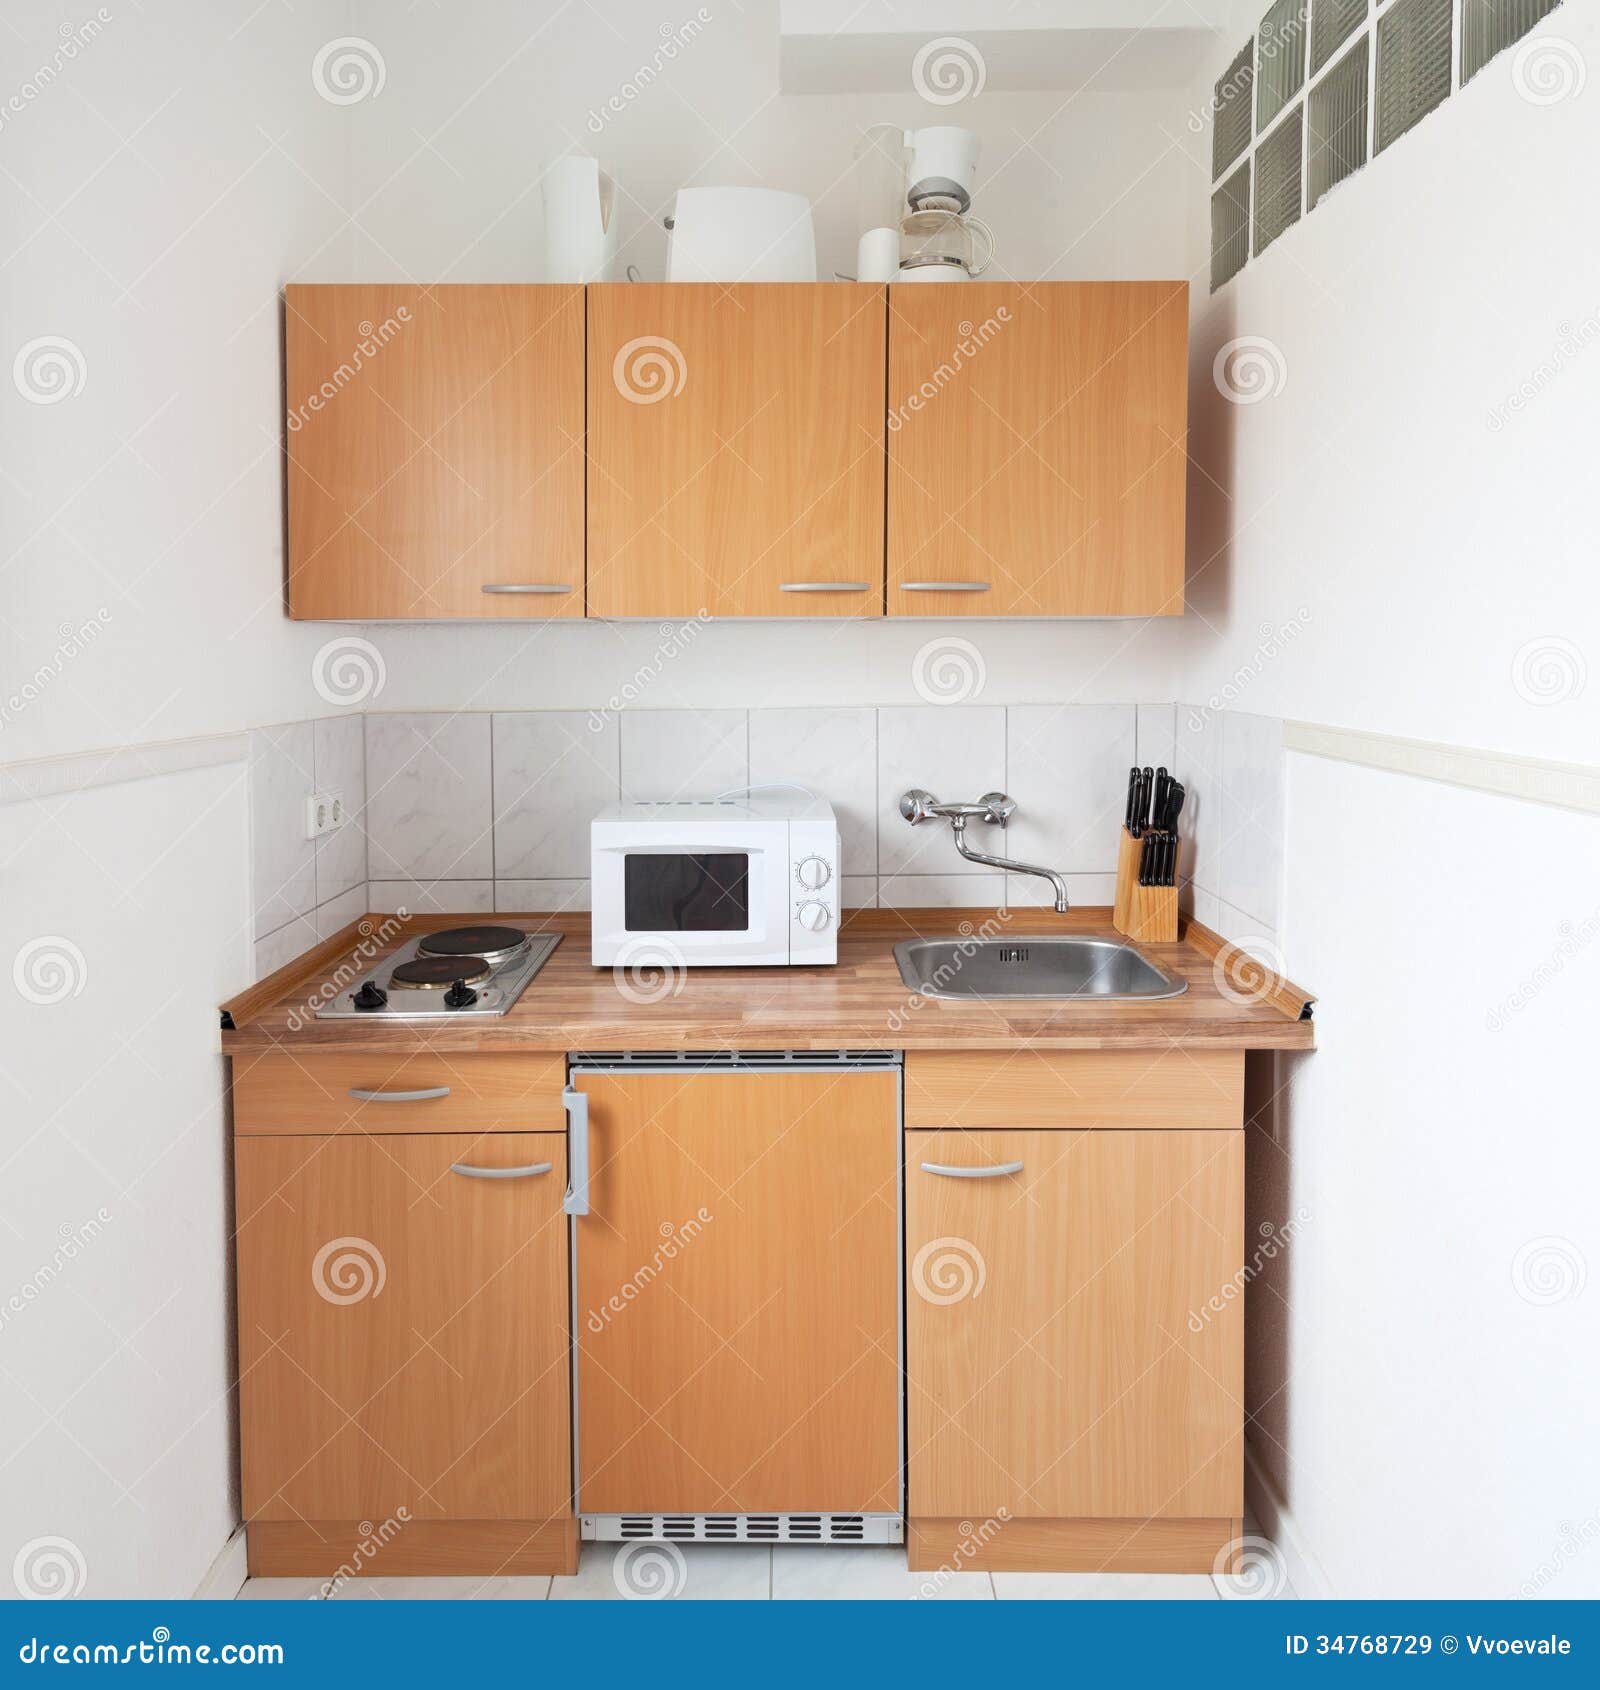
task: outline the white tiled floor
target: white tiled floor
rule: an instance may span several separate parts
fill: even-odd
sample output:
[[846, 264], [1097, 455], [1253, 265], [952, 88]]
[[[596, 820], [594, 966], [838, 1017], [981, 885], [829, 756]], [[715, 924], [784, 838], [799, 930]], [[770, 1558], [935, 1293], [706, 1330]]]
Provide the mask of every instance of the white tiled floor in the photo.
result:
[[[367, 1578], [346, 1582], [333, 1600], [473, 1599], [528, 1600], [704, 1599], [927, 1600], [1217, 1599], [1221, 1593], [1210, 1575], [963, 1573], [951, 1575], [908, 1572], [903, 1548], [797, 1546], [673, 1545], [639, 1543], [623, 1545], [585, 1545], [576, 1577], [466, 1578]], [[239, 1594], [242, 1599], [317, 1599], [324, 1581], [312, 1579], [250, 1579]], [[1279, 1599], [1293, 1598], [1292, 1589], [1277, 1591]]]

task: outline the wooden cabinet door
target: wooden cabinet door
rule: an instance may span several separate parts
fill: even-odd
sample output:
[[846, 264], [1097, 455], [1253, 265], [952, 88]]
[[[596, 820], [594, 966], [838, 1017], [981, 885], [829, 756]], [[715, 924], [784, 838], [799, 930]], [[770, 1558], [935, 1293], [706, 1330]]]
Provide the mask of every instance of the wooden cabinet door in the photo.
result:
[[546, 618], [584, 615], [584, 328], [582, 287], [503, 285], [292, 285], [286, 291], [289, 601], [296, 618]]
[[889, 289], [888, 608], [891, 615], [1086, 616], [1181, 614], [1183, 610], [1187, 359], [1187, 285], [1173, 282], [899, 285]]
[[[383, 1521], [405, 1506], [412, 1518], [543, 1521], [570, 1515], [567, 1230], [561, 1207], [565, 1176], [565, 1140], [553, 1132], [258, 1138], [236, 1140], [242, 1484], [246, 1520]], [[453, 1165], [505, 1170], [549, 1164], [549, 1172], [484, 1179], [453, 1171]]]
[[883, 611], [884, 288], [833, 284], [600, 284], [588, 288], [589, 608], [592, 616], [877, 616]]
[[900, 1491], [896, 1080], [891, 1072], [582, 1074], [576, 1081], [590, 1101], [591, 1213], [575, 1224], [579, 1507], [582, 1512], [861, 1512], [897, 1510]]
[[[907, 1133], [906, 1148], [907, 1239], [908, 1510], [913, 1516], [985, 1519], [1004, 1507], [1015, 1518], [1237, 1517], [1242, 1511], [1243, 1131], [1003, 1131]], [[929, 1172], [923, 1164], [983, 1169], [1013, 1163], [1021, 1170], [999, 1178], [960, 1178]]]

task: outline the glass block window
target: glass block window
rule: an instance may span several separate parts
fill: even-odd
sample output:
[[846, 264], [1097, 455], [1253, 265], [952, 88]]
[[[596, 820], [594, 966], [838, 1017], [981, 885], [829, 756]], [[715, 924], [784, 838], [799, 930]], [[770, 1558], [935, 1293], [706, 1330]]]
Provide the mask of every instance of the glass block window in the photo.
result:
[[1452, 0], [1391, 0], [1379, 17], [1375, 95], [1376, 122], [1375, 151], [1380, 153], [1444, 101], [1450, 95], [1452, 78]]
[[1283, 111], [1303, 85], [1305, 72], [1306, 32], [1306, 0], [1277, 0], [1262, 20], [1257, 36], [1258, 47], [1256, 89], [1256, 128], [1258, 135]]
[[1303, 111], [1297, 109], [1257, 148], [1253, 253], [1257, 257], [1282, 233], [1299, 219], [1301, 208], [1303, 141]]
[[1311, 90], [1308, 100], [1307, 125], [1307, 209], [1313, 208], [1330, 189], [1367, 162], [1368, 99], [1368, 40], [1364, 36]]
[[1213, 181], [1217, 179], [1239, 159], [1249, 146], [1252, 136], [1252, 100], [1254, 40], [1247, 43], [1215, 86], [1213, 132]]
[[1369, 0], [1312, 0], [1310, 63], [1312, 73], [1321, 69], [1344, 42], [1365, 22], [1369, 8]]
[[1212, 197], [1211, 288], [1213, 293], [1243, 268], [1249, 256], [1249, 215], [1251, 168], [1250, 161], [1246, 160], [1239, 170], [1214, 192]]
[[1462, 0], [1461, 80], [1464, 84], [1495, 55], [1524, 36], [1538, 21], [1554, 10], [1560, 0]]

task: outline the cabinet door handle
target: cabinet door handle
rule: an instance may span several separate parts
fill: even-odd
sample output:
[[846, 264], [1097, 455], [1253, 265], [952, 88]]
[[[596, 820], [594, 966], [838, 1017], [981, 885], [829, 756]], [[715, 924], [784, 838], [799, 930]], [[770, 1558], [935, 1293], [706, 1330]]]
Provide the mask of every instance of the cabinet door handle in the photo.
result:
[[348, 1096], [356, 1100], [366, 1102], [410, 1102], [439, 1099], [448, 1096], [451, 1088], [447, 1085], [411, 1090], [375, 1090], [355, 1087], [349, 1088]]
[[508, 1167], [487, 1167], [458, 1163], [452, 1164], [450, 1171], [455, 1174], [470, 1178], [496, 1180], [511, 1180], [546, 1174], [552, 1171], [553, 1165], [550, 1161], [528, 1165]]
[[486, 594], [504, 594], [557, 595], [570, 593], [573, 589], [570, 584], [554, 583], [505, 583], [482, 584], [480, 591]]
[[939, 1176], [963, 1179], [987, 1179], [1007, 1176], [1023, 1172], [1024, 1164], [1021, 1160], [985, 1167], [973, 1167], [937, 1164], [929, 1162], [920, 1163], [922, 1170]]
[[899, 590], [906, 592], [923, 593], [953, 592], [958, 593], [982, 593], [990, 590], [990, 583], [986, 581], [908, 581], [890, 585], [898, 585]]
[[871, 590], [872, 584], [865, 582], [796, 581], [779, 583], [780, 591], [787, 593], [810, 593], [821, 594], [866, 592]]
[[571, 1216], [589, 1215], [589, 1124], [588, 1097], [574, 1088], [566, 1088], [561, 1095], [569, 1120], [569, 1185], [563, 1201], [563, 1212]]

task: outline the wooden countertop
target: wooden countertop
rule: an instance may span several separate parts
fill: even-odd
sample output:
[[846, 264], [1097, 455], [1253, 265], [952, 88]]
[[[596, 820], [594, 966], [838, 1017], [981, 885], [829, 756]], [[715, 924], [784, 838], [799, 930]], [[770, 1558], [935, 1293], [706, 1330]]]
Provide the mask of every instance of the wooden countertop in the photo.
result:
[[651, 1002], [636, 989], [626, 997], [610, 970], [590, 964], [588, 915], [500, 914], [491, 919], [564, 935], [563, 941], [506, 1017], [466, 1022], [318, 1021], [310, 1012], [325, 981], [347, 989], [357, 975], [419, 932], [486, 919], [482, 916], [366, 916], [239, 996], [224, 1008], [222, 1047], [228, 1053], [267, 1050], [605, 1051], [659, 1049], [956, 1049], [1032, 1047], [1050, 1049], [1158, 1048], [1181, 1044], [1244, 1049], [1310, 1049], [1315, 1045], [1307, 995], [1192, 922], [1175, 944], [1137, 946], [1164, 969], [1188, 979], [1189, 991], [1172, 999], [1131, 1001], [932, 999], [910, 993], [899, 977], [891, 947], [904, 937], [965, 935], [982, 929], [1010, 941], [1059, 932], [1118, 940], [1107, 908], [1071, 911], [945, 909], [847, 912], [841, 931], [835, 967], [696, 969]]

